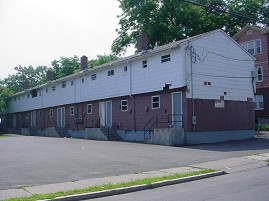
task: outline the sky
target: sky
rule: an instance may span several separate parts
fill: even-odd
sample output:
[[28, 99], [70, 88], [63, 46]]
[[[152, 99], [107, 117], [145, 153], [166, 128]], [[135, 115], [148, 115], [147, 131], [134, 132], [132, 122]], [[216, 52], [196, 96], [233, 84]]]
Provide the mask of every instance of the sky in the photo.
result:
[[[86, 55], [89, 59], [96, 58], [96, 54], [109, 54], [112, 42], [117, 36], [116, 29], [119, 28], [117, 15], [121, 14], [118, 0], [0, 0], [0, 79], [6, 78], [10, 74], [15, 74], [14, 67], [19, 65], [27, 67], [31, 65], [35, 67], [43, 65], [50, 67], [51, 61], [58, 60], [61, 56], [68, 57]], [[134, 49], [130, 48], [127, 52], [126, 56], [134, 53]]]

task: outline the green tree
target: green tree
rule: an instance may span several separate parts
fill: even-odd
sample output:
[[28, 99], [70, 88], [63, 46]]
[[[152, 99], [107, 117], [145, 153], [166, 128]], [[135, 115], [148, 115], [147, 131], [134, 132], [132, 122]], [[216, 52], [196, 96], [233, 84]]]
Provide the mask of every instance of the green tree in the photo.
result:
[[[268, 0], [189, 0], [189, 2], [182, 0], [118, 0], [120, 3], [120, 7], [122, 10], [122, 14], [118, 16], [120, 28], [116, 30], [119, 36], [112, 43], [111, 49], [114, 54], [119, 54], [125, 51], [127, 47], [132, 44], [136, 44], [136, 39], [139, 33], [143, 33], [147, 34], [149, 48], [152, 48], [156, 45], [163, 45], [176, 40], [179, 40], [199, 34], [216, 29], [222, 29], [232, 36], [242, 27], [247, 23], [256, 24], [258, 20], [268, 20]], [[237, 13], [240, 15], [235, 15], [232, 13]], [[241, 17], [246, 15], [248, 18]], [[189, 3], [191, 2], [195, 2], [197, 4]]]
[[4, 86], [4, 85], [0, 83], [0, 116], [6, 113], [6, 112], [8, 108], [8, 99], [12, 94], [13, 93], [9, 90], [10, 89]]
[[52, 76], [53, 80], [73, 74], [74, 72], [80, 68], [80, 59], [75, 55], [72, 57], [60, 57], [60, 59], [58, 60], [54, 60], [51, 62], [52, 68]]
[[88, 63], [90, 68], [93, 68], [104, 64], [115, 60], [119, 58], [119, 57], [116, 56], [111, 54], [105, 54], [101, 55], [97, 55], [97, 58], [95, 59], [88, 60], [90, 61]]
[[9, 75], [8, 77], [3, 80], [2, 84], [8, 88], [8, 89], [14, 93], [18, 92], [24, 89], [26, 82], [29, 87], [33, 87], [44, 83], [45, 82], [45, 78], [47, 67], [45, 66], [39, 66], [35, 68], [32, 66], [24, 67], [19, 65], [19, 66], [13, 68], [17, 71], [15, 75]]

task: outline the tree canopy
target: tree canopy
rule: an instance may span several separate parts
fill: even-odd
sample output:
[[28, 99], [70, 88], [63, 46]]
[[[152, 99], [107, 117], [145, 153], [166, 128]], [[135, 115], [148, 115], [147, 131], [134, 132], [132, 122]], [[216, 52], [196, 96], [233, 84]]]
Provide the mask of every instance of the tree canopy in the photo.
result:
[[[51, 63], [51, 68], [44, 66], [39, 66], [35, 67], [31, 66], [26, 67], [21, 65], [14, 67], [16, 73], [7, 77], [0, 81], [0, 114], [5, 113], [7, 105], [7, 100], [11, 95], [20, 91], [24, 90], [25, 87], [34, 87], [38, 85], [44, 84], [46, 81], [46, 72], [49, 68], [52, 72], [52, 78], [53, 80], [61, 78], [77, 72], [80, 70], [80, 58], [76, 55], [72, 57], [61, 57], [57, 60], [53, 60]], [[105, 54], [101, 55], [97, 55], [97, 59], [90, 59], [88, 62], [88, 67], [92, 68], [96, 67], [114, 60], [118, 59], [118, 57], [111, 54]]]
[[268, 0], [185, 0], [118, 0], [123, 13], [118, 16], [120, 28], [116, 30], [119, 36], [112, 43], [111, 49], [114, 54], [120, 54], [125, 52], [127, 47], [132, 44], [136, 44], [136, 39], [140, 32], [147, 34], [149, 48], [152, 48], [157, 45], [163, 45], [176, 40], [179, 40], [216, 29], [222, 29], [232, 36], [247, 23], [255, 25], [263, 25], [257, 21], [268, 21], [269, 12], [268, 5]]

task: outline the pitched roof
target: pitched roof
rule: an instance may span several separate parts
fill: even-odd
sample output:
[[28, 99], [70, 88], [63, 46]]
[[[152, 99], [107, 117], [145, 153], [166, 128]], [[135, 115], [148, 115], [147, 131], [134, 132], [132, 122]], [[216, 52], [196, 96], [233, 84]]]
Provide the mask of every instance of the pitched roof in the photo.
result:
[[219, 29], [211, 31], [191, 37], [177, 41], [164, 45], [156, 47], [154, 49], [143, 52], [137, 53], [133, 55], [115, 60], [92, 69], [87, 69], [77, 73], [72, 74], [68, 76], [60, 78], [56, 80], [50, 81], [41, 85], [19, 92], [13, 95], [14, 96], [25, 93], [26, 92], [34, 89], [38, 89], [55, 85], [57, 83], [83, 76], [84, 75], [88, 74], [93, 73], [104, 68], [108, 68], [112, 66], [114, 66], [118, 64], [124, 64], [134, 60], [146, 58], [150, 56], [154, 55], [158, 53], [179, 47], [184, 44], [190, 41], [196, 40], [205, 36], [207, 36], [217, 32], [221, 32], [229, 37], [223, 30]]
[[260, 31], [262, 35], [263, 34], [269, 34], [269, 28], [268, 26], [264, 28], [259, 27], [250, 25], [246, 24], [248, 25], [246, 25], [238, 32], [231, 38], [236, 39], [240, 36], [245, 32], [250, 29]]

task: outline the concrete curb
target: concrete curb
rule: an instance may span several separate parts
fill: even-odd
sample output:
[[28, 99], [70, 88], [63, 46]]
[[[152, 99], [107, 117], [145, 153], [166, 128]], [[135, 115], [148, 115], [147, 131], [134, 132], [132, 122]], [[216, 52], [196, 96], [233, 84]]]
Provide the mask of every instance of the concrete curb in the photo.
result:
[[[193, 176], [182, 178], [170, 180], [166, 180], [149, 184], [140, 185], [122, 188], [113, 189], [111, 190], [107, 190], [96, 192], [80, 194], [72, 195], [55, 198], [52, 200], [59, 201], [69, 201], [80, 200], [91, 199], [109, 196], [123, 194], [128, 193], [145, 190], [161, 187], [171, 185], [178, 184], [186, 182], [189, 182], [202, 179], [218, 176], [226, 174], [224, 171], [218, 171], [210, 173]], [[46, 199], [48, 200], [41, 200], [44, 201], [48, 201], [51, 199]]]

